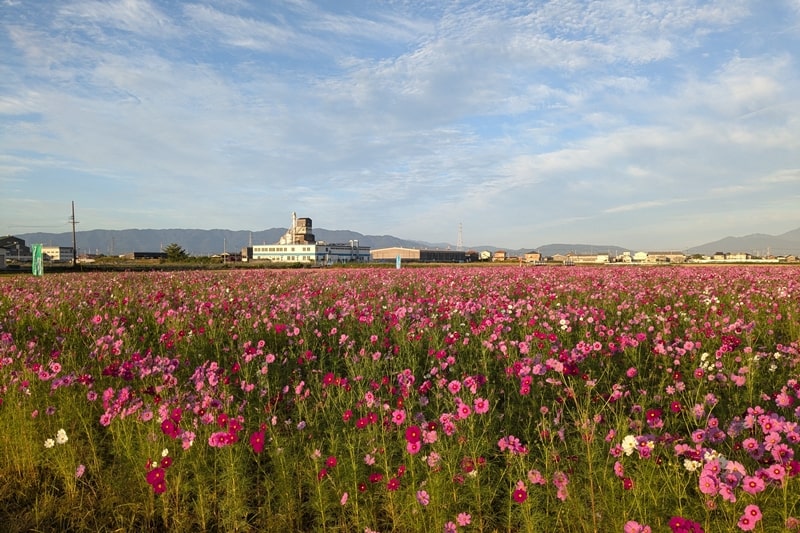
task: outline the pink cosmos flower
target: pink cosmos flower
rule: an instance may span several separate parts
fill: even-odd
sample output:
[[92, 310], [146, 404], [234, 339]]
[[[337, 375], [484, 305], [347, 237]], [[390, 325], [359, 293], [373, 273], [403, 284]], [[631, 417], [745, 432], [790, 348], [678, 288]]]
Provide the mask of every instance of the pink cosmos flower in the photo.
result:
[[750, 494], [756, 494], [763, 491], [765, 488], [765, 484], [763, 479], [757, 476], [745, 476], [742, 481], [742, 489], [746, 492]]
[[418, 441], [416, 442], [407, 442], [406, 445], [406, 450], [409, 454], [414, 455], [418, 453], [421, 449], [422, 442]]
[[424, 506], [427, 506], [430, 502], [430, 498], [428, 493], [424, 490], [420, 490], [416, 492], [416, 498], [419, 503]]
[[488, 400], [481, 398], [475, 398], [473, 402], [474, 409], [476, 414], [486, 414], [489, 410], [489, 404]]
[[646, 525], [642, 525], [635, 521], [632, 520], [625, 523], [623, 527], [623, 533], [652, 533], [650, 526]]
[[397, 409], [392, 412], [392, 422], [397, 425], [402, 425], [406, 418], [406, 414], [405, 410]]
[[530, 470], [527, 476], [530, 483], [534, 485], [546, 485], [547, 482], [543, 475], [537, 470]]
[[699, 488], [702, 493], [708, 495], [713, 495], [717, 493], [719, 488], [718, 482], [716, 478], [710, 475], [701, 475], [699, 482]]
[[786, 475], [786, 470], [784, 466], [779, 464], [774, 464], [764, 470], [769, 478], [775, 481], [782, 481]]
[[461, 512], [463, 513], [459, 513], [457, 517], [457, 521], [458, 525], [463, 527], [469, 525], [471, 522], [471, 515], [467, 513]]

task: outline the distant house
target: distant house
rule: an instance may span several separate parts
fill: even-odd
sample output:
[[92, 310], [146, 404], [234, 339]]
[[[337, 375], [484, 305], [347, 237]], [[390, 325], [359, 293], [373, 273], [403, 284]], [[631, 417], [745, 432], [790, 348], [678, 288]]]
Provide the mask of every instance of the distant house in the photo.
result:
[[609, 254], [568, 254], [568, 259], [576, 264], [584, 264], [605, 263], [609, 262]]
[[505, 261], [507, 258], [507, 252], [503, 250], [498, 250], [493, 253], [492, 260], [495, 261]]
[[524, 261], [527, 263], [536, 263], [542, 261], [542, 256], [540, 252], [535, 251], [531, 251], [524, 254]]
[[646, 262], [653, 263], [682, 263], [686, 261], [686, 256], [682, 252], [670, 251], [663, 252], [647, 252]]
[[725, 261], [739, 262], [746, 261], [750, 259], [752, 255], [745, 253], [741, 252], [732, 253], [726, 254]]

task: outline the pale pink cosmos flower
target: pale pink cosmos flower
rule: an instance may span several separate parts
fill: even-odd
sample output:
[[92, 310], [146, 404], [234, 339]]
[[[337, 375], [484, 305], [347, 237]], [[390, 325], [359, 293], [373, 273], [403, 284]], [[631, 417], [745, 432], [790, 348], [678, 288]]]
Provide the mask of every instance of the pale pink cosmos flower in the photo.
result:
[[623, 527], [623, 533], [652, 533], [650, 526], [646, 525], [642, 525], [635, 521], [632, 520], [625, 523]]
[[713, 495], [717, 493], [719, 488], [718, 482], [716, 478], [710, 475], [702, 475], [699, 479], [699, 490], [704, 494], [709, 495]]

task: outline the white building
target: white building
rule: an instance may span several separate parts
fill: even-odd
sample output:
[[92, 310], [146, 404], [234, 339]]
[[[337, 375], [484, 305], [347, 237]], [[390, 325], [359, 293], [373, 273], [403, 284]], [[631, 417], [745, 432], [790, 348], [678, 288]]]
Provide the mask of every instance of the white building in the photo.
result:
[[361, 246], [355, 243], [351, 245], [350, 243], [338, 244], [316, 243], [303, 245], [293, 244], [255, 245], [247, 250], [247, 261], [267, 261], [287, 263], [332, 264], [350, 262], [365, 262], [370, 260], [370, 247]]
[[42, 246], [42, 252], [45, 260], [60, 262], [72, 261], [73, 257], [73, 247], [53, 246]]
[[299, 263], [321, 265], [329, 265], [338, 263], [359, 262], [368, 262], [370, 258], [370, 247], [360, 245], [356, 239], [345, 243], [332, 244], [316, 241], [312, 232], [312, 222], [310, 218], [297, 218], [295, 213], [292, 213], [292, 225], [276, 244], [255, 245], [244, 249], [242, 255], [242, 261], [268, 261], [282, 263]]

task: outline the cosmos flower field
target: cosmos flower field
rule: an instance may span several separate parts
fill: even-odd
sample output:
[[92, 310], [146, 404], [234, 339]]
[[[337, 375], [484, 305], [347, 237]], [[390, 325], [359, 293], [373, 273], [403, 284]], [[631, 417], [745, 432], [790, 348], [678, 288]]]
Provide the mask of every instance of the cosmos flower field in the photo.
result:
[[454, 267], [53, 274], [41, 278], [19, 275], [0, 277], [0, 521], [13, 531], [310, 531], [375, 532], [560, 531], [641, 532], [800, 531], [800, 270], [790, 266], [670, 267]]

